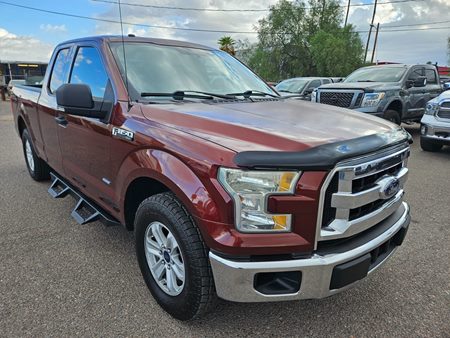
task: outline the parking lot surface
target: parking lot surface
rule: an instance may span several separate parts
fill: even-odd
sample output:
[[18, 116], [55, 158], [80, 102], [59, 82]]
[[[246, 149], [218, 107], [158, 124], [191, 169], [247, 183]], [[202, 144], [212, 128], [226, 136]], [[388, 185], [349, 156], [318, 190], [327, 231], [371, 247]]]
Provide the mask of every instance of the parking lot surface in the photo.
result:
[[47, 194], [48, 183], [35, 183], [27, 173], [22, 153], [21, 143], [15, 131], [9, 104], [0, 101], [0, 177], [1, 181], [0, 212], [0, 337], [41, 336], [156, 336], [160, 337], [243, 336], [372, 337], [450, 337], [450, 146], [438, 153], [427, 153], [420, 150], [417, 125], [404, 127], [415, 137], [409, 164], [410, 171], [406, 199], [412, 208], [412, 222], [406, 240], [389, 262], [352, 289], [326, 299], [278, 303], [242, 304], [220, 301], [214, 312], [201, 320], [185, 323], [172, 319], [154, 301], [142, 278], [135, 258], [133, 234], [120, 227], [106, 227], [99, 222], [80, 226], [69, 216], [75, 202], [70, 198], [54, 200]]

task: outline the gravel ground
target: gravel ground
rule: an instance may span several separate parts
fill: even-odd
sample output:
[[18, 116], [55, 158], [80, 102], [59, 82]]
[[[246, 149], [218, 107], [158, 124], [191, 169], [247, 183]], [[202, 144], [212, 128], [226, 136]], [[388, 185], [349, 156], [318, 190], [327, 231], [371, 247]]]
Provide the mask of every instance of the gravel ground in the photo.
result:
[[9, 104], [0, 102], [0, 176], [1, 180], [0, 215], [0, 337], [39, 336], [168, 336], [187, 337], [210, 336], [276, 336], [344, 337], [450, 337], [450, 146], [438, 153], [427, 153], [420, 150], [417, 125], [405, 127], [415, 138], [409, 163], [410, 171], [406, 198], [412, 208], [412, 222], [406, 240], [389, 262], [354, 288], [327, 299], [279, 303], [251, 304], [219, 303], [215, 311], [201, 320], [188, 323], [178, 322], [164, 313], [152, 298], [142, 279], [134, 254], [133, 234], [120, 227], [107, 228], [99, 223], [80, 226], [69, 215], [74, 202], [71, 198], [53, 201], [47, 193], [48, 183], [36, 183], [28, 176], [23, 158], [20, 141], [15, 132]]

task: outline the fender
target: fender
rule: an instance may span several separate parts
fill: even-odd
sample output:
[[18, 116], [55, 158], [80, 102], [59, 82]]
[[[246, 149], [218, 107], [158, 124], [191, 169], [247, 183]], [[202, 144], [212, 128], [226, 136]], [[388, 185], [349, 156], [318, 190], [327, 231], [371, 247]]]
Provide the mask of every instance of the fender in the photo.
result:
[[[232, 203], [230, 198], [223, 189], [217, 189], [219, 183], [209, 177], [208, 167], [205, 167], [205, 177], [203, 181], [181, 160], [167, 152], [159, 150], [145, 149], [141, 149], [131, 154], [125, 159], [120, 168], [116, 179], [117, 193], [116, 199], [122, 210], [120, 216], [122, 223], [125, 220], [124, 207], [126, 192], [131, 183], [138, 178], [147, 177], [156, 180], [164, 185], [173, 192], [193, 216], [199, 218], [215, 222], [219, 222], [231, 219], [232, 215], [224, 214], [226, 210], [233, 210], [227, 205]], [[209, 192], [216, 194], [212, 197]], [[208, 189], [206, 185], [212, 185]]]

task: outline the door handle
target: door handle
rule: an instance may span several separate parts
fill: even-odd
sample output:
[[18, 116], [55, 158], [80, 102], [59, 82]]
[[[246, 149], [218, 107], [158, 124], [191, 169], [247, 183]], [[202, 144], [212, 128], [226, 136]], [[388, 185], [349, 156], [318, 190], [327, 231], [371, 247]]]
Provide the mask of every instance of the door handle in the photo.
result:
[[66, 116], [60, 115], [56, 117], [55, 118], [56, 124], [57, 122], [60, 126], [65, 127], [67, 126], [68, 122], [65, 117]]

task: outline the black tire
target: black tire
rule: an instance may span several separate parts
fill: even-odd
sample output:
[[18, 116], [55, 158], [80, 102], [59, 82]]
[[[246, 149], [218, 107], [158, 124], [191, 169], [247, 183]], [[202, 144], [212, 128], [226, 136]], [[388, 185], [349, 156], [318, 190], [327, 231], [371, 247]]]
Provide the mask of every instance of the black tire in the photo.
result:
[[396, 124], [399, 125], [401, 124], [401, 118], [400, 113], [394, 110], [388, 110], [384, 113], [383, 118]]
[[[26, 128], [22, 133], [22, 139], [23, 149], [26, 165], [29, 173], [32, 178], [37, 181], [42, 181], [50, 179], [50, 169], [44, 160], [38, 157], [36, 153], [30, 136]], [[30, 153], [31, 158], [28, 158], [27, 153], [27, 148]]]
[[443, 146], [442, 144], [436, 143], [432, 141], [426, 139], [422, 137], [420, 139], [420, 143], [421, 147], [424, 151], [431, 152], [436, 152], [441, 150]]
[[[211, 269], [208, 257], [208, 253], [195, 222], [181, 203], [172, 193], [167, 192], [152, 196], [144, 200], [138, 208], [134, 222], [137, 258], [144, 279], [153, 296], [160, 306], [174, 318], [185, 321], [201, 317], [216, 303], [217, 298]], [[183, 290], [178, 295], [172, 296], [165, 292], [152, 275], [146, 256], [145, 244], [147, 227], [156, 222], [160, 222], [174, 235], [183, 259], [185, 275]], [[165, 273], [167, 280], [167, 269]]]

